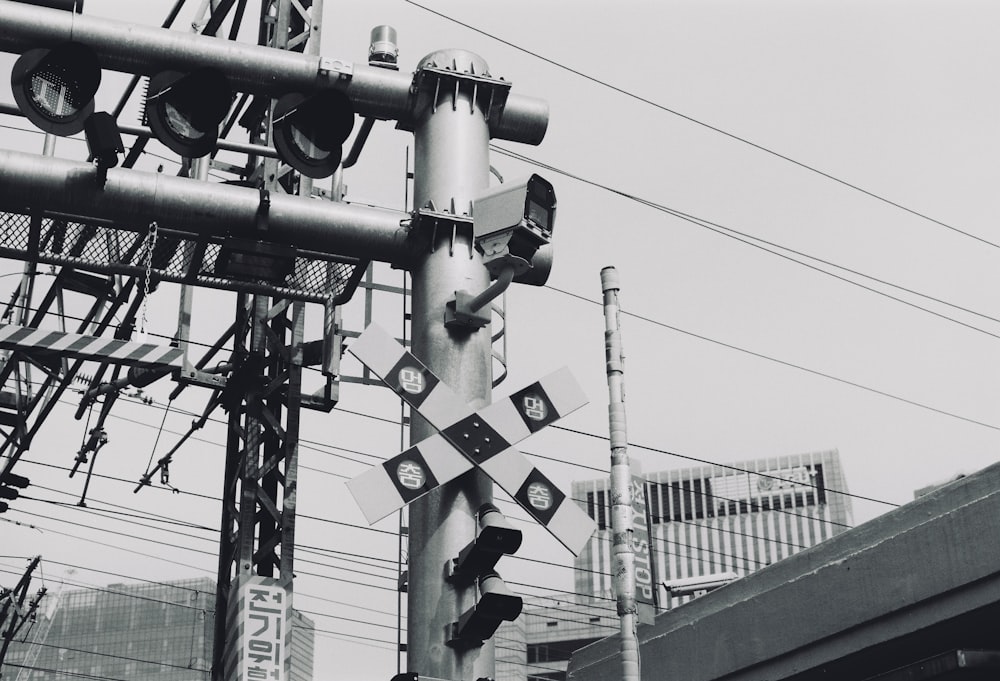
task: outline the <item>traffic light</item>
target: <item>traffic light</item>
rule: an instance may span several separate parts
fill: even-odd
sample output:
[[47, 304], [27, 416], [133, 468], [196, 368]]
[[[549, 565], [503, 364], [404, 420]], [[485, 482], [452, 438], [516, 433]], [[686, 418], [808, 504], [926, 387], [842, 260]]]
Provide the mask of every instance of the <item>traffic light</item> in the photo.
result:
[[[19, 497], [19, 492], [17, 488], [26, 488], [29, 484], [29, 478], [9, 472], [0, 475], [0, 499], [14, 500]], [[0, 502], [0, 513], [7, 511], [9, 507], [6, 502]]]
[[502, 621], [513, 621], [521, 614], [523, 600], [510, 591], [494, 568], [501, 555], [516, 553], [521, 544], [522, 532], [512, 527], [495, 505], [488, 503], [481, 506], [478, 512], [480, 531], [476, 539], [461, 551], [458, 557], [452, 560], [451, 581], [461, 584], [477, 583], [479, 594], [478, 602], [461, 616], [453, 625], [453, 635], [448, 644], [454, 647], [468, 648], [482, 645], [484, 641], [492, 637]]
[[188, 73], [170, 70], [161, 72], [150, 78], [146, 104], [146, 116], [150, 128], [159, 141], [176, 153], [189, 158], [205, 156], [213, 150], [216, 144], [220, 124], [228, 112], [233, 100], [233, 91], [226, 76], [215, 68], [205, 67]]
[[492, 569], [502, 555], [515, 553], [521, 545], [522, 535], [520, 530], [513, 528], [495, 505], [487, 503], [482, 505], [478, 511], [479, 534], [476, 539], [464, 548], [454, 562], [452, 577], [461, 580], [461, 576], [468, 576], [469, 580]]
[[299, 93], [286, 94], [276, 102], [272, 116], [273, 142], [280, 158], [302, 174], [315, 179], [327, 177], [337, 169], [342, 159], [342, 146], [353, 129], [354, 113], [350, 99], [341, 91], [327, 89], [310, 96]]
[[11, 72], [11, 85], [14, 97], [19, 109], [32, 123], [43, 131], [62, 136], [72, 135], [83, 131], [86, 120], [93, 112], [95, 95], [101, 80], [101, 69], [95, 51], [78, 42], [66, 42], [51, 48], [38, 48], [27, 51], [18, 58]]
[[477, 647], [493, 636], [502, 621], [514, 621], [521, 613], [523, 601], [509, 590], [497, 572], [490, 571], [478, 577], [480, 596], [479, 602], [463, 614], [454, 627], [454, 637], [450, 644], [456, 647]]

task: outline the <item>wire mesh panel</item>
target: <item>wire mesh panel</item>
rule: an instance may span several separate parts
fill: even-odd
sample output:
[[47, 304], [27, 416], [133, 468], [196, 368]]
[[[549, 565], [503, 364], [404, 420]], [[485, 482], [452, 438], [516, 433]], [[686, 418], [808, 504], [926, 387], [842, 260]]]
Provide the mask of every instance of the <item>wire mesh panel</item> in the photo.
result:
[[40, 217], [18, 213], [0, 213], [0, 257], [73, 267], [80, 270], [136, 276], [144, 275], [148, 266], [153, 279], [230, 290], [264, 294], [308, 302], [341, 304], [351, 298], [368, 263], [357, 259], [300, 250], [294, 251], [294, 263], [290, 273], [280, 282], [236, 278], [220, 273], [220, 256], [224, 242], [223, 238], [194, 234], [166, 226], [158, 226], [155, 230], [123, 228], [119, 226], [50, 216]]

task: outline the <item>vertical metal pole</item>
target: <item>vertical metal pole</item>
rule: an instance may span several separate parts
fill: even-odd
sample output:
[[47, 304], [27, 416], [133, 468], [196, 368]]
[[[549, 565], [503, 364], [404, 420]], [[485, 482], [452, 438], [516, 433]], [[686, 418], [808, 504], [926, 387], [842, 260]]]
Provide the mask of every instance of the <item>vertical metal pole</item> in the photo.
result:
[[[234, 590], [255, 576], [272, 578], [292, 598], [299, 419], [301, 403], [302, 340], [305, 304], [270, 299], [266, 296], [240, 294], [237, 309], [235, 369], [227, 385], [227, 407], [230, 412], [224, 490], [212, 681], [243, 679], [240, 661], [245, 634], [239, 627], [240, 598]], [[278, 49], [300, 49], [311, 37], [318, 46], [319, 26], [309, 22], [305, 11], [311, 7], [318, 13], [321, 0], [267, 0], [261, 4], [260, 43]], [[282, 192], [277, 159], [264, 158], [259, 179], [261, 187], [269, 192]], [[285, 679], [291, 675], [290, 640], [286, 640], [280, 665]], [[291, 11], [300, 12], [302, 33], [291, 37]], [[266, 140], [271, 138], [270, 112], [266, 118]], [[287, 358], [279, 348], [288, 348]], [[311, 193], [310, 182], [303, 188]]]
[[620, 647], [622, 658], [622, 680], [627, 681], [639, 681], [639, 652], [637, 636], [637, 615], [635, 557], [632, 541], [633, 516], [631, 474], [627, 449], [627, 434], [624, 401], [624, 358], [619, 327], [618, 276], [615, 267], [605, 267], [601, 272], [605, 320], [606, 369], [609, 392], [609, 408], [611, 463], [611, 514], [613, 543], [612, 550], [613, 572], [618, 614], [620, 619]]
[[[477, 535], [476, 512], [480, 505], [492, 499], [492, 482], [476, 469], [410, 505], [410, 531], [407, 668], [422, 675], [450, 679], [470, 679], [494, 675], [494, 648], [490, 640], [481, 647], [462, 650], [446, 646], [451, 624], [477, 600], [476, 585], [456, 588], [443, 580], [445, 563]], [[468, 52], [453, 50], [435, 53], [422, 60], [419, 70], [433, 64], [446, 64], [456, 72], [455, 81], [430, 75], [430, 103], [419, 112], [415, 127], [414, 206], [420, 208], [432, 203], [438, 209], [468, 214], [473, 197], [488, 186], [489, 160], [488, 152], [489, 128], [474, 87], [461, 83], [460, 74], [488, 72], [482, 59]], [[433, 226], [430, 249], [413, 268], [412, 330], [414, 354], [476, 409], [489, 403], [491, 387], [491, 335], [489, 327], [477, 330], [448, 330], [443, 323], [446, 302], [457, 290], [480, 291], [490, 284], [488, 274], [472, 244], [472, 235], [444, 227]], [[410, 440], [414, 443], [434, 433], [431, 427], [414, 414]]]

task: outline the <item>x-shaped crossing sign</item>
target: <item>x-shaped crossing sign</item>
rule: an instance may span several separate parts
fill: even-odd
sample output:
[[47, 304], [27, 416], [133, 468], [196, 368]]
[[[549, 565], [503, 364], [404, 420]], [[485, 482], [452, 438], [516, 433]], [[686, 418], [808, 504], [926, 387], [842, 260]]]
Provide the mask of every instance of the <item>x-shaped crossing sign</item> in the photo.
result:
[[347, 348], [439, 432], [348, 482], [348, 487], [370, 523], [376, 521], [477, 466], [576, 556], [580, 553], [597, 527], [593, 520], [524, 456], [513, 445], [588, 402], [567, 368], [554, 372], [508, 397], [473, 412], [468, 403], [379, 326], [372, 324]]

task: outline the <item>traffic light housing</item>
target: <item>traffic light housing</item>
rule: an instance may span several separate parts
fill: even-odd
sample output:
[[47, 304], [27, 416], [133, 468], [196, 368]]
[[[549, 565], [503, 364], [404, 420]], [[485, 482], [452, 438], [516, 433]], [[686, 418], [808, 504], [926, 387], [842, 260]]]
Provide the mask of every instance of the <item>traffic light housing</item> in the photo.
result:
[[[14, 500], [19, 497], [19, 492], [17, 488], [26, 488], [29, 484], [29, 478], [9, 472], [0, 474], [0, 499]], [[7, 511], [9, 507], [7, 503], [0, 501], [0, 513]]]
[[448, 643], [454, 647], [466, 648], [479, 646], [494, 635], [502, 621], [514, 621], [520, 615], [523, 605], [522, 599], [511, 592], [497, 572], [491, 570], [479, 576], [477, 580], [480, 596], [478, 603], [464, 613], [454, 626], [453, 639]]
[[468, 582], [480, 575], [492, 570], [502, 555], [515, 553], [520, 547], [522, 540], [522, 532], [511, 525], [495, 505], [487, 503], [482, 505], [478, 511], [479, 534], [476, 539], [464, 548], [453, 562], [452, 577], [460, 581], [464, 575]]
[[452, 638], [448, 643], [453, 647], [466, 648], [479, 646], [493, 636], [502, 621], [513, 621], [520, 615], [524, 601], [510, 591], [494, 567], [501, 556], [512, 554], [519, 549], [522, 539], [521, 531], [512, 527], [497, 507], [490, 503], [484, 503], [478, 511], [479, 534], [476, 539], [462, 550], [457, 558], [452, 561], [450, 577], [452, 582], [468, 584], [477, 583], [479, 594], [479, 600], [453, 624]]
[[62, 136], [72, 135], [83, 131], [87, 118], [94, 112], [94, 97], [101, 80], [101, 69], [96, 53], [90, 48], [80, 43], [69, 41], [51, 48], [30, 49], [19, 57], [11, 71], [11, 87], [18, 109], [37, 127], [46, 132]]
[[342, 146], [352, 131], [354, 123], [353, 107], [348, 97], [341, 91], [328, 89], [309, 96], [298, 93], [290, 93], [279, 98], [275, 105], [272, 116], [273, 142], [280, 158], [302, 174], [315, 179], [325, 178], [332, 174], [342, 162]]
[[146, 117], [150, 128], [157, 139], [173, 151], [184, 157], [195, 158], [207, 155], [215, 148], [220, 124], [227, 114], [233, 100], [233, 91], [226, 76], [215, 68], [205, 67], [188, 73], [170, 70], [160, 72], [150, 79], [146, 103]]

